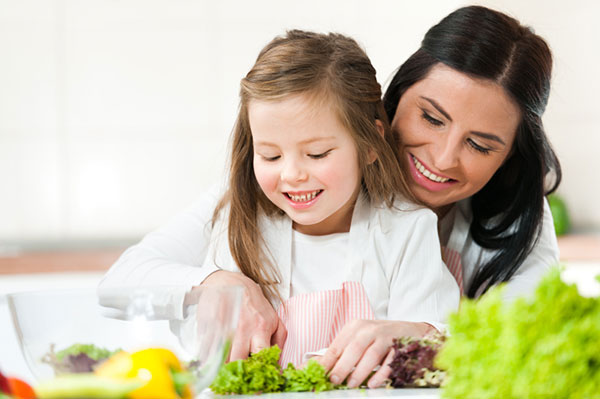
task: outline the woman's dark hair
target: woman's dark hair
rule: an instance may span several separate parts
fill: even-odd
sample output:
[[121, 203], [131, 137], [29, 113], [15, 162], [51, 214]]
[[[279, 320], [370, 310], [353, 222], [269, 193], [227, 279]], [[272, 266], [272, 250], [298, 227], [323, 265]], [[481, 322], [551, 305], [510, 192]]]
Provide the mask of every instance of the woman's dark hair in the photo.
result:
[[[434, 65], [441, 63], [474, 78], [491, 80], [500, 85], [520, 108], [522, 116], [510, 155], [485, 186], [471, 198], [473, 217], [469, 232], [477, 244], [484, 248], [498, 251], [475, 274], [466, 291], [467, 296], [474, 297], [496, 283], [509, 280], [532, 250], [540, 235], [543, 217], [544, 195], [555, 191], [561, 180], [560, 164], [544, 132], [542, 116], [548, 101], [553, 56], [546, 42], [529, 28], [521, 25], [517, 20], [499, 12], [480, 6], [468, 6], [454, 11], [427, 32], [419, 49], [399, 68], [389, 85], [384, 96], [384, 104], [389, 120], [393, 120], [400, 98], [407, 89], [427, 75]], [[553, 181], [546, 182], [547, 175]]]

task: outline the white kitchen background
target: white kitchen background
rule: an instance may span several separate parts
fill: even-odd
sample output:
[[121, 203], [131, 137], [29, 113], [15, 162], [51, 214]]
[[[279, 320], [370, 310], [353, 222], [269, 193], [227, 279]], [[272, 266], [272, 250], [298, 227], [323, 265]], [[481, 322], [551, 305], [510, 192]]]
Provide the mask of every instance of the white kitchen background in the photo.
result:
[[[426, 29], [452, 10], [467, 3], [447, 0], [406, 1], [312, 0], [301, 1], [133, 0], [0, 0], [0, 253], [24, 247], [71, 247], [133, 242], [194, 200], [203, 190], [221, 179], [225, 166], [228, 138], [237, 110], [238, 81], [248, 71], [261, 47], [275, 35], [291, 28], [344, 32], [356, 38], [366, 49], [378, 71], [378, 79], [384, 85], [396, 67], [416, 49]], [[564, 179], [560, 191], [569, 204], [575, 226], [582, 231], [600, 227], [600, 178], [598, 106], [600, 51], [600, 7], [596, 1], [536, 1], [506, 0], [478, 2], [516, 16], [546, 38], [555, 53], [554, 89], [544, 121], [564, 167]]]

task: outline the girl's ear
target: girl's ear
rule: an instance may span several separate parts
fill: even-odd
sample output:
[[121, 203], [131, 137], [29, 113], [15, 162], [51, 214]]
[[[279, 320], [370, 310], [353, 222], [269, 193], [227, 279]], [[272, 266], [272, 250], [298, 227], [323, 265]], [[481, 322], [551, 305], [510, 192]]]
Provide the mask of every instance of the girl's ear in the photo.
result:
[[378, 119], [375, 120], [376, 127], [378, 131], [382, 138], [384, 138], [385, 134], [385, 130], [382, 122]]
[[[378, 119], [376, 119], [375, 122], [378, 133], [380, 134], [382, 138], [384, 138], [385, 132], [384, 126], [383, 126], [382, 122]], [[369, 149], [368, 160], [368, 164], [372, 163], [377, 159], [377, 155], [373, 149]]]

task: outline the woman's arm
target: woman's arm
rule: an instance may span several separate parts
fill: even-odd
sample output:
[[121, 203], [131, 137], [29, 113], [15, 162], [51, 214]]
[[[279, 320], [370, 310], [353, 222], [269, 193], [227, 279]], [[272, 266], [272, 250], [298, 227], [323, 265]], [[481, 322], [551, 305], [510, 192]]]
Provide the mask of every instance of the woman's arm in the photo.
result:
[[[185, 316], [185, 300], [190, 290], [203, 284], [210, 285], [240, 285], [245, 288], [238, 326], [232, 347], [230, 360], [245, 358], [249, 354], [274, 344], [283, 347], [287, 332], [269, 301], [264, 296], [259, 286], [241, 273], [221, 270], [215, 265], [205, 261], [210, 243], [212, 231], [212, 215], [219, 199], [218, 190], [210, 190], [190, 208], [177, 216], [164, 226], [149, 234], [139, 243], [128, 249], [117, 261], [102, 279], [98, 288], [98, 293], [100, 304], [125, 311], [130, 302], [130, 294], [136, 289], [146, 289], [151, 292], [153, 309], [158, 317], [182, 320]], [[166, 286], [169, 290], [157, 289], [156, 286]]]
[[162, 290], [163, 295], [154, 289], [152, 301], [159, 316], [182, 319], [184, 315], [183, 303], [185, 295], [193, 286], [198, 285], [217, 268], [201, 267], [206, 257], [211, 234], [211, 218], [218, 199], [217, 190], [208, 191], [190, 208], [173, 218], [164, 226], [146, 235], [141, 242], [127, 249], [101, 280], [98, 287], [99, 300], [101, 305], [125, 310], [129, 302], [131, 292], [137, 289], [148, 289], [158, 286], [169, 287], [170, 291]]

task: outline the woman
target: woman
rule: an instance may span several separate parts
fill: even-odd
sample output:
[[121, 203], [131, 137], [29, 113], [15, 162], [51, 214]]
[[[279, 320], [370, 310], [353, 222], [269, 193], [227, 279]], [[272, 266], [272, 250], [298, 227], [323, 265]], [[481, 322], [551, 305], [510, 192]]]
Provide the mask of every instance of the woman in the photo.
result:
[[[508, 281], [507, 296], [512, 297], [530, 292], [549, 267], [558, 261], [558, 250], [551, 217], [543, 195], [554, 190], [560, 181], [560, 166], [545, 136], [541, 119], [549, 94], [552, 59], [550, 51], [542, 39], [510, 17], [484, 7], [470, 6], [453, 12], [427, 32], [420, 48], [397, 71], [384, 97], [387, 114], [404, 147], [400, 149], [410, 186], [416, 198], [430, 207], [438, 214], [441, 240], [447, 264], [468, 297], [476, 297], [496, 283]], [[344, 327], [321, 360], [335, 383], [348, 378], [348, 385], [353, 388], [366, 378], [376, 365], [383, 365], [368, 381], [370, 387], [380, 386], [388, 374], [392, 339], [404, 334], [404, 322], [375, 320], [355, 320]], [[242, 284], [247, 288], [244, 308], [231, 353], [231, 359], [242, 358], [269, 345], [284, 343], [286, 332], [270, 304], [253, 281], [238, 273], [194, 268], [179, 268], [172, 279], [193, 278], [203, 284]], [[127, 252], [109, 274], [113, 278], [148, 272], [142, 268], [127, 267]], [[133, 251], [152, 251], [156, 235], [149, 235]], [[190, 251], [190, 259], [203, 258], [207, 251], [200, 245]], [[550, 172], [553, 182], [545, 181]], [[144, 267], [153, 267], [150, 259]]]
[[[544, 40], [508, 16], [486, 8], [472, 6], [456, 10], [427, 32], [420, 48], [397, 71], [384, 96], [386, 111], [403, 144], [401, 151], [410, 186], [415, 196], [435, 211], [439, 218], [439, 234], [447, 264], [468, 297], [477, 297], [497, 283], [507, 282], [506, 296], [510, 298], [531, 292], [549, 268], [558, 262], [558, 251], [551, 215], [544, 196], [556, 188], [561, 178], [560, 165], [545, 135], [541, 118], [548, 100], [552, 62], [550, 51]], [[381, 362], [399, 328], [394, 322], [357, 321], [342, 329], [321, 361], [331, 372], [332, 381], [342, 381], [356, 365], [348, 384], [354, 386], [367, 377], [375, 365], [389, 363], [388, 359]], [[390, 371], [385, 365], [369, 380], [369, 387], [378, 386]], [[545, 180], [550, 171], [553, 176], [551, 183]]]

